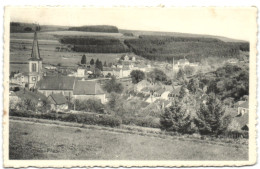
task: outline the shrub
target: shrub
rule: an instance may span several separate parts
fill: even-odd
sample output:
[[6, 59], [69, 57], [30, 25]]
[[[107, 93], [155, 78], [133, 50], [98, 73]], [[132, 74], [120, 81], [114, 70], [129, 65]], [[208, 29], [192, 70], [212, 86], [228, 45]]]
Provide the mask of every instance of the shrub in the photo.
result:
[[11, 110], [10, 112], [10, 116], [25, 117], [32, 118], [47, 119], [52, 120], [56, 120], [70, 122], [74, 122], [86, 124], [91, 125], [100, 125], [114, 127], [121, 126], [119, 125], [123, 123], [122, 122], [121, 118], [114, 116], [105, 115], [91, 114], [83, 114], [85, 113], [79, 114], [59, 114], [53, 113], [37, 114], [32, 112], [26, 111], [21, 111]]

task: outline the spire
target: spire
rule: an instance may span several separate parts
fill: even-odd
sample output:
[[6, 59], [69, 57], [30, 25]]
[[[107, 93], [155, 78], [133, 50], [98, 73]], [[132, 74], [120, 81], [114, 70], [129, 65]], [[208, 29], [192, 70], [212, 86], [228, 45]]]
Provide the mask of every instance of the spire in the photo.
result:
[[33, 43], [31, 57], [29, 60], [42, 60], [42, 58], [40, 56], [38, 42], [37, 33], [35, 30]]

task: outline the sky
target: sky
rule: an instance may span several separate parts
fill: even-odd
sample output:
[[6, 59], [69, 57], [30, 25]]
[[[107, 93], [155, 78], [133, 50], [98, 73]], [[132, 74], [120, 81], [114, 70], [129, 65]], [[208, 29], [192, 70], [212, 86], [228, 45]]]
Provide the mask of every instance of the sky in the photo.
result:
[[89, 8], [47, 7], [37, 7], [39, 8], [26, 7], [20, 8], [9, 8], [11, 21], [28, 22], [35, 22], [41, 25], [54, 25], [71, 26], [94, 25], [112, 25], [116, 26], [120, 29], [156, 31], [175, 32], [212, 35], [228, 37], [230, 38], [250, 41], [252, 37], [256, 34], [256, 28], [255, 24], [256, 20], [256, 9], [248, 7], [246, 8], [173, 8], [136, 8], [132, 7], [126, 8]]

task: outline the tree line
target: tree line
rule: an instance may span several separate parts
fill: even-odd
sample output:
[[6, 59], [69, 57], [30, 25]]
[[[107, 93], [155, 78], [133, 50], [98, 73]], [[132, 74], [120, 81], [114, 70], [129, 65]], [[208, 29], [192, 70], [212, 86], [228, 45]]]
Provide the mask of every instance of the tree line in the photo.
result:
[[59, 41], [63, 44], [68, 44], [73, 45], [72, 51], [73, 50], [77, 52], [81, 52], [100, 53], [123, 53], [128, 52], [128, 50], [127, 46], [123, 45], [120, 40], [112, 37], [98, 36], [81, 37], [75, 36], [62, 36], [64, 37], [60, 37]]
[[92, 32], [100, 32], [113, 33], [117, 33], [119, 32], [117, 27], [116, 26], [100, 25], [96, 25], [94, 26], [87, 26], [75, 27], [71, 27], [67, 30], [76, 31]]
[[217, 57], [224, 58], [239, 57], [239, 50], [245, 51], [249, 51], [249, 43], [245, 42], [224, 42], [220, 40], [212, 38], [204, 38], [182, 37], [155, 36], [143, 35], [136, 39], [127, 39], [123, 42], [129, 47], [130, 51], [132, 51], [136, 54], [150, 60], [166, 61], [171, 62], [173, 58], [177, 60], [185, 57], [186, 58], [194, 62], [198, 62], [205, 58], [210, 57]]

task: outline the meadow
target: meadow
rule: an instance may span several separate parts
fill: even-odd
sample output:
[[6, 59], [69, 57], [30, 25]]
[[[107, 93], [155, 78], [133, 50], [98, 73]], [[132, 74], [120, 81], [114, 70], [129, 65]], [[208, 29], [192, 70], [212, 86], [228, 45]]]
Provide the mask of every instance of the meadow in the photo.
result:
[[182, 140], [165, 138], [165, 139], [155, 137], [143, 136], [139, 135], [114, 132], [104, 130], [90, 129], [75, 127], [45, 124], [14, 120], [10, 120], [10, 131], [9, 140], [10, 138], [9, 155], [10, 159], [41, 159], [56, 160], [60, 159], [81, 160], [226, 160], [248, 160], [248, 148], [245, 146], [216, 145], [202, 142], [194, 142]]
[[[60, 43], [55, 35], [68, 35], [81, 34], [88, 35], [86, 34], [96, 35], [97, 33], [89, 32], [65, 31], [60, 31], [58, 32], [38, 32], [38, 41], [40, 50], [40, 54], [43, 59], [43, 64], [49, 64], [56, 65], [60, 63], [63, 66], [76, 66], [80, 62], [82, 55], [86, 55], [88, 63], [93, 57], [94, 60], [98, 59], [103, 62], [110, 63], [116, 63], [118, 58], [127, 53], [97, 53], [75, 52], [72, 51], [68, 52], [65, 51], [61, 52], [56, 51], [56, 47], [65, 46]], [[31, 55], [31, 51], [33, 39], [33, 33], [12, 33], [10, 41], [10, 59], [9, 57], [10, 62], [27, 62]], [[27, 65], [23, 64], [10, 64], [10, 71], [14, 71], [27, 72]], [[121, 36], [121, 34], [115, 33], [110, 33], [114, 36]], [[98, 33], [99, 34], [110, 34], [108, 33]]]

